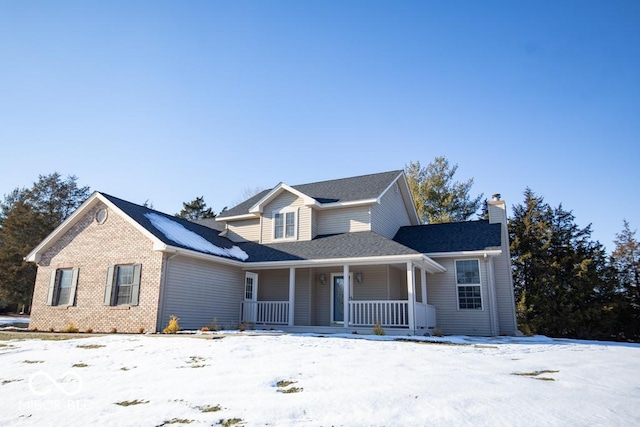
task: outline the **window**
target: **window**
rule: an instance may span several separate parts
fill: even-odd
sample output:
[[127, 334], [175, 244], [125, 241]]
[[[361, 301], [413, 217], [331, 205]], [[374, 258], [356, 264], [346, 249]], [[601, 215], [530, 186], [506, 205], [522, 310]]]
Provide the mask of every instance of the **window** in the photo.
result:
[[52, 272], [50, 282], [47, 299], [47, 305], [60, 306], [74, 305], [78, 276], [78, 269], [67, 268], [65, 269], [58, 269]]
[[274, 213], [274, 239], [296, 239], [296, 212], [292, 211], [287, 212], [278, 212]]
[[138, 305], [141, 270], [141, 264], [132, 264], [128, 265], [118, 265], [108, 268], [107, 279], [105, 290], [104, 305], [110, 305], [114, 306], [123, 305]]
[[482, 303], [481, 286], [479, 264], [478, 260], [456, 260], [456, 280], [459, 309], [471, 309], [482, 310]]
[[126, 265], [117, 267], [116, 286], [116, 305], [130, 304], [131, 302], [132, 291], [133, 281], [133, 275], [134, 265]]

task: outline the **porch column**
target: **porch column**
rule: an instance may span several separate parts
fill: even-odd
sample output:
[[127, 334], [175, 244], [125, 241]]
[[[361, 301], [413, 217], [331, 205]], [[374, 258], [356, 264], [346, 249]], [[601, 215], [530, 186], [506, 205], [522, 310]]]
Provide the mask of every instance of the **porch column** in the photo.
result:
[[288, 322], [288, 326], [294, 326], [294, 322], [295, 308], [294, 304], [295, 298], [295, 268], [291, 267], [289, 271], [289, 299]]
[[427, 293], [427, 286], [426, 279], [427, 281], [426, 270], [423, 268], [420, 269], [421, 277], [421, 289], [422, 301], [424, 304], [428, 304]]
[[350, 293], [350, 287], [349, 266], [345, 264], [343, 268], [344, 288], [344, 328], [348, 328], [350, 321], [350, 307], [349, 303], [351, 298]]
[[407, 280], [408, 303], [409, 329], [415, 332], [415, 285], [414, 270], [413, 266], [411, 262], [407, 262], [406, 266]]

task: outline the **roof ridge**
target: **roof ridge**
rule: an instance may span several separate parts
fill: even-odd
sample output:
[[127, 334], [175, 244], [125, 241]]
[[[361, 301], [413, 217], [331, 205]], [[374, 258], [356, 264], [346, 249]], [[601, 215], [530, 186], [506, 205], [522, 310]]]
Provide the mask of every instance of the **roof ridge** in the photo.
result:
[[[300, 186], [312, 185], [319, 184], [328, 183], [338, 181], [342, 181], [352, 179], [358, 179], [388, 174], [395, 173], [401, 174], [404, 171], [400, 169], [397, 170], [391, 170], [383, 172], [365, 174], [359, 175], [340, 178], [336, 178], [318, 181], [292, 185], [290, 186], [294, 188]], [[277, 185], [273, 187], [274, 189]]]

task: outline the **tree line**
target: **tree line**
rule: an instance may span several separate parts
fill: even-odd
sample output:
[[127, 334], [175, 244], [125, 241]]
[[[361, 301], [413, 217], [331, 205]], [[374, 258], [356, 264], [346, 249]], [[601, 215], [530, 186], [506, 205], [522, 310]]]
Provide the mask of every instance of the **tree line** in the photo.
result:
[[[523, 202], [513, 206], [508, 225], [518, 326], [523, 333], [587, 339], [609, 339], [625, 341], [640, 341], [640, 244], [628, 221], [623, 221], [623, 229], [616, 236], [614, 251], [608, 255], [602, 245], [591, 237], [591, 226], [579, 227], [571, 211], [560, 206], [552, 207], [530, 189], [525, 188]], [[14, 311], [30, 306], [37, 266], [22, 259], [90, 196], [90, 187], [79, 187], [75, 175], [64, 178], [58, 173], [48, 175], [41, 175], [31, 188], [17, 188], [0, 201], [0, 311]], [[426, 224], [487, 219], [486, 201], [482, 194], [472, 195], [473, 178], [461, 183], [455, 180], [458, 165], [451, 165], [445, 157], [437, 157], [424, 168], [419, 162], [411, 162], [405, 166], [405, 172], [420, 220]], [[201, 196], [183, 204], [182, 210], [174, 215], [191, 220], [213, 218], [217, 216]], [[145, 206], [152, 208], [152, 204], [146, 200]]]

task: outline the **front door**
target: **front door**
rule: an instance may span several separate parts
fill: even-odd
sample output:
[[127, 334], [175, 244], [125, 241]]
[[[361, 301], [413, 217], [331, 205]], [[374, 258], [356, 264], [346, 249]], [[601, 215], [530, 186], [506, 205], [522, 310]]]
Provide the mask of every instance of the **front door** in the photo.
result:
[[244, 308], [243, 319], [244, 320], [250, 323], [256, 323], [257, 319], [257, 311], [258, 275], [254, 273], [247, 272], [245, 276]]
[[344, 276], [338, 276], [333, 276], [332, 291], [332, 321], [336, 323], [344, 323]]
[[[334, 323], [344, 323], [344, 274], [332, 274], [331, 297], [331, 321]], [[353, 299], [353, 274], [349, 273], [350, 289], [350, 299]]]

